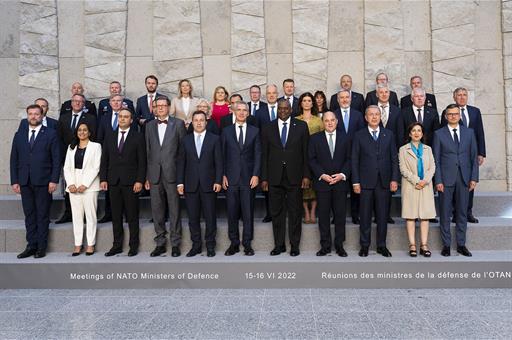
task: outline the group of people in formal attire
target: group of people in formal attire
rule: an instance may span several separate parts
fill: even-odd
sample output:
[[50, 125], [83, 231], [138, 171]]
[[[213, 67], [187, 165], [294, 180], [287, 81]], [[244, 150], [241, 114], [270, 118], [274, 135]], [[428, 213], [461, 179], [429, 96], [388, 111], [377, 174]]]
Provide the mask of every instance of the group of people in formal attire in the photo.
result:
[[[46, 116], [49, 103], [42, 97], [26, 108], [27, 118], [22, 120], [13, 140], [10, 161], [12, 189], [21, 195], [25, 218], [27, 247], [17, 258], [44, 257], [47, 249], [50, 206], [62, 172], [65, 185], [65, 213], [56, 223], [72, 222], [74, 235], [73, 256], [95, 254], [97, 222], [113, 222], [113, 246], [104, 256], [113, 256], [123, 252], [124, 231], [123, 220], [129, 225], [129, 256], [137, 256], [139, 248], [139, 198], [144, 191], [150, 195], [156, 245], [151, 257], [165, 255], [169, 243], [173, 258], [181, 255], [182, 224], [180, 213], [180, 196], [184, 197], [192, 244], [187, 257], [201, 254], [205, 245], [207, 257], [215, 256], [217, 227], [216, 208], [217, 193], [224, 192], [227, 204], [229, 247], [224, 254], [228, 256], [239, 253], [242, 245], [245, 256], [254, 255], [254, 202], [257, 189], [264, 192], [267, 214], [262, 222], [272, 222], [275, 247], [269, 254], [274, 256], [288, 251], [285, 242], [287, 225], [291, 256], [299, 256], [302, 224], [319, 224], [320, 248], [316, 255], [325, 256], [334, 250], [340, 257], [348, 256], [344, 248], [347, 200], [349, 196], [352, 222], [360, 225], [360, 257], [369, 256], [372, 217], [377, 226], [376, 251], [386, 257], [393, 256], [386, 245], [387, 225], [394, 222], [390, 216], [391, 197], [401, 186], [402, 216], [406, 221], [410, 256], [432, 256], [428, 244], [429, 221], [439, 216], [443, 246], [441, 254], [449, 257], [451, 242], [450, 221], [456, 222], [457, 253], [472, 256], [466, 245], [467, 222], [479, 223], [472, 213], [473, 194], [478, 178], [478, 168], [485, 160], [485, 141], [480, 110], [467, 104], [468, 90], [458, 87], [453, 94], [454, 101], [439, 115], [434, 95], [425, 93], [420, 76], [411, 77], [411, 94], [400, 99], [389, 88], [387, 74], [379, 73], [376, 78], [376, 89], [364, 96], [352, 90], [352, 77], [344, 74], [340, 80], [340, 91], [332, 95], [329, 104], [324, 91], [306, 92], [296, 98], [294, 79], [283, 80], [283, 96], [279, 98], [277, 85], [266, 85], [266, 102], [261, 101], [261, 86], [253, 85], [249, 90], [250, 100], [246, 103], [240, 94], [229, 94], [224, 86], [215, 87], [212, 101], [195, 97], [191, 81], [184, 79], [178, 83], [178, 96], [172, 99], [157, 92], [158, 80], [154, 75], [146, 76], [145, 83], [147, 93], [137, 99], [136, 105], [122, 94], [121, 84], [115, 80], [110, 85], [110, 97], [100, 101], [97, 111], [94, 103], [86, 100], [80, 83], [72, 84], [72, 98], [62, 104], [58, 121]], [[105, 191], [105, 216], [97, 221], [98, 194]], [[420, 224], [420, 247], [416, 245], [416, 221]], [[439, 211], [437, 215], [434, 200], [434, 191], [439, 192]], [[201, 231], [201, 215], [205, 223], [204, 237]], [[242, 220], [242, 236], [238, 229]]]

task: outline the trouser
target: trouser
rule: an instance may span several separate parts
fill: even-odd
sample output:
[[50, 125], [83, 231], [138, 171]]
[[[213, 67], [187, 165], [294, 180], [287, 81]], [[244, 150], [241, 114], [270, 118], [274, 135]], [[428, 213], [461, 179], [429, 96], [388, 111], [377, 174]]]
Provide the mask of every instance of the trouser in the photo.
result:
[[129, 227], [129, 245], [130, 249], [137, 250], [139, 245], [139, 195], [133, 192], [133, 185], [111, 185], [109, 188], [111, 202], [112, 214], [113, 234], [114, 238], [113, 247], [117, 249], [122, 249], [124, 236], [123, 221], [123, 208], [126, 213], [127, 222]]
[[97, 205], [98, 191], [87, 191], [83, 193], [70, 193], [70, 201], [72, 209], [72, 213], [73, 229], [75, 246], [81, 246], [83, 243], [83, 236], [84, 224], [83, 219], [84, 213], [86, 218], [86, 231], [87, 245], [94, 246], [96, 242], [97, 220], [97, 212], [96, 214]]
[[458, 246], [465, 246], [466, 241], [467, 219], [467, 215], [469, 196], [469, 190], [463, 180], [462, 175], [459, 168], [454, 186], [444, 186], [444, 192], [439, 192], [440, 218], [440, 227], [443, 246], [450, 247], [451, 245], [451, 240], [450, 219], [453, 209], [455, 209], [456, 225], [456, 240]]
[[230, 185], [226, 192], [226, 196], [228, 215], [228, 235], [232, 245], [240, 245], [239, 224], [240, 215], [242, 218], [243, 224], [242, 243], [244, 247], [250, 245], [253, 238], [254, 222], [254, 204], [255, 190], [251, 189], [249, 185]]
[[20, 187], [21, 192], [22, 204], [25, 217], [26, 236], [27, 246], [28, 248], [33, 249], [46, 250], [48, 241], [49, 223], [50, 222], [49, 217], [52, 200], [52, 196], [48, 191], [48, 185], [38, 186], [29, 184]]
[[179, 247], [181, 242], [182, 228], [179, 204], [179, 197], [177, 190], [176, 183], [172, 183], [161, 181], [157, 184], [152, 184], [150, 189], [151, 203], [151, 207], [155, 231], [156, 235], [154, 239], [158, 247], [159, 246], [165, 246], [167, 232], [165, 224], [166, 220], [166, 210], [169, 214], [170, 225], [169, 229], [171, 247]]
[[215, 207], [216, 207], [216, 192], [204, 192], [199, 189], [195, 192], [186, 192], [185, 196], [187, 208], [192, 245], [193, 248], [198, 249], [202, 248], [200, 220], [201, 213], [202, 211], [204, 217], [206, 226], [205, 231], [205, 240], [206, 248], [213, 250], [215, 249], [216, 241], [216, 231], [217, 231]]
[[377, 226], [377, 247], [386, 247], [387, 225], [387, 221], [389, 214], [389, 201], [390, 197], [389, 190], [389, 185], [383, 185], [381, 178], [378, 175], [378, 180], [375, 188], [371, 189], [362, 189], [360, 197], [361, 198], [360, 211], [360, 243], [362, 247], [369, 247], [371, 243], [371, 233], [372, 211], [375, 204], [375, 210]]
[[331, 249], [332, 241], [330, 225], [330, 213], [332, 210], [334, 215], [335, 235], [334, 244], [336, 249], [342, 248], [345, 237], [346, 209], [347, 191], [334, 188], [328, 191], [316, 191], [318, 206], [320, 238], [320, 242], [322, 249]]

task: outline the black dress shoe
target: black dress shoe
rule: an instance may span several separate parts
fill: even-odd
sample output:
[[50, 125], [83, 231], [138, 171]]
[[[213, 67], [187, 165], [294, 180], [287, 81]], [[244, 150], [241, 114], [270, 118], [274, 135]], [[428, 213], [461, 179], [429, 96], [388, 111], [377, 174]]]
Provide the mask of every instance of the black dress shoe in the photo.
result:
[[80, 254], [80, 252], [74, 252], [70, 255], [74, 257], [81, 255]]
[[245, 246], [244, 249], [244, 254], [247, 256], [253, 256], [255, 253], [251, 246]]
[[106, 253], [105, 254], [106, 257], [109, 257], [122, 253], [122, 249], [117, 248], [113, 248], [111, 249]]
[[339, 247], [336, 251], [337, 254], [341, 257], [346, 257], [348, 256], [346, 251], [345, 251], [343, 247]]
[[272, 256], [280, 255], [281, 253], [286, 252], [286, 248], [285, 246], [281, 246], [279, 247], [275, 247], [270, 253], [271, 257]]
[[201, 253], [201, 249], [199, 248], [192, 248], [186, 255], [186, 257], [191, 257], [196, 256], [196, 255]]
[[388, 216], [387, 223], [390, 224], [395, 224], [395, 222], [393, 218], [389, 217]]
[[360, 218], [358, 217], [353, 217], [352, 219], [352, 223], [355, 224], [359, 225], [360, 223]]
[[154, 222], [153, 218], [150, 218], [148, 222], [150, 223], [154, 223]]
[[61, 218], [56, 221], [55, 220], [55, 224], [60, 224], [67, 223], [72, 221], [72, 219], [71, 215], [65, 214], [61, 217]]
[[359, 252], [359, 256], [362, 257], [367, 257], [368, 255], [368, 247], [361, 247], [360, 251]]
[[166, 253], [166, 247], [164, 246], [158, 246], [150, 253], [150, 257], [156, 257], [161, 255], [165, 253]]
[[46, 250], [42, 249], [38, 249], [34, 255], [34, 258], [44, 258], [46, 255]]
[[391, 252], [386, 248], [388, 247], [377, 247], [377, 253], [378, 253], [385, 257], [392, 257], [392, 256]]
[[239, 246], [240, 245], [232, 245], [234, 244], [230, 245], [228, 249], [226, 250], [224, 255], [227, 256], [231, 256], [240, 251]]
[[293, 247], [290, 252], [290, 256], [295, 257], [299, 255], [300, 255], [300, 251], [299, 248], [297, 248]]
[[36, 249], [26, 248], [23, 252], [17, 255], [17, 258], [20, 259], [26, 258], [35, 255], [37, 251]]
[[214, 249], [207, 249], [207, 257], [214, 257], [216, 254]]
[[98, 219], [98, 223], [107, 223], [112, 221], [112, 219], [111, 215], [104, 215], [99, 221]]
[[172, 257], [179, 257], [181, 254], [180, 248], [176, 246], [174, 247], [172, 247], [171, 254]]
[[433, 218], [428, 220], [430, 221], [428, 222], [433, 223], [439, 223], [439, 220], [437, 218]]
[[316, 254], [316, 256], [325, 256], [331, 252], [329, 249], [321, 248]]
[[441, 255], [447, 257], [451, 255], [450, 248], [451, 247], [443, 246], [441, 253]]
[[130, 249], [128, 253], [128, 256], [131, 257], [136, 256], [138, 254], [138, 250], [136, 249]]
[[264, 223], [268, 223], [272, 221], [272, 217], [267, 215], [267, 216], [264, 217], [262, 221]]
[[467, 216], [467, 222], [472, 223], [479, 223], [479, 220], [476, 218], [471, 214]]
[[472, 253], [464, 246], [457, 246], [457, 252], [463, 256], [472, 257]]
[[86, 252], [85, 255], [87, 256], [91, 256], [96, 252], [94, 250], [91, 252]]

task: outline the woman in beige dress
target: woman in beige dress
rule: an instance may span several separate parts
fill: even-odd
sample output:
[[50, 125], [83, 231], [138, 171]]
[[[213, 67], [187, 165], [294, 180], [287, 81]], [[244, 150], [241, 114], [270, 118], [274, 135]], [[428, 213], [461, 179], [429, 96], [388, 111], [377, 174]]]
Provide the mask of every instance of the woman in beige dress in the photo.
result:
[[182, 79], [178, 84], [178, 96], [172, 99], [171, 104], [170, 112], [171, 116], [181, 119], [185, 122], [186, 128], [190, 123], [192, 114], [196, 109], [199, 102], [199, 98], [193, 97], [193, 88], [191, 82], [187, 79]]
[[431, 253], [428, 246], [428, 240], [429, 220], [435, 217], [436, 213], [435, 208], [433, 187], [432, 180], [435, 170], [434, 158], [430, 147], [422, 143], [423, 137], [423, 124], [415, 122], [408, 127], [408, 143], [402, 146], [399, 151], [399, 161], [402, 178], [401, 186], [402, 190], [402, 216], [406, 221], [407, 232], [409, 241], [409, 254], [412, 258], [417, 256], [417, 251], [415, 239], [415, 220], [419, 218], [420, 224], [420, 254], [426, 257], [430, 257]]

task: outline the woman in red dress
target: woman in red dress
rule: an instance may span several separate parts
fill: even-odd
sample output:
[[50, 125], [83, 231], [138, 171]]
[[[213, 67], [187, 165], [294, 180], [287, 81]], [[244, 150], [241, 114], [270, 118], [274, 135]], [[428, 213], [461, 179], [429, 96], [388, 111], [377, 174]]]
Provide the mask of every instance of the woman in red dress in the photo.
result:
[[213, 95], [212, 110], [211, 118], [214, 120], [218, 127], [220, 127], [220, 122], [221, 118], [228, 114], [229, 114], [229, 102], [228, 97], [229, 95], [227, 90], [222, 86], [216, 86], [215, 90]]

